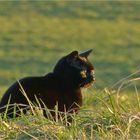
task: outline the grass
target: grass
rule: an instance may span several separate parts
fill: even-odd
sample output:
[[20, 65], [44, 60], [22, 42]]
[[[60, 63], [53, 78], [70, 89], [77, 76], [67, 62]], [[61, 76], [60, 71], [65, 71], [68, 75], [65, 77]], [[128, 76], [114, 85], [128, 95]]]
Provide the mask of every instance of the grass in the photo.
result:
[[[21, 1], [17, 2], [1, 2], [0, 9], [0, 24], [1, 22], [0, 31], [0, 83], [4, 90], [1, 89], [3, 94], [6, 87], [15, 81], [15, 80], [28, 75], [43, 75], [51, 71], [59, 58], [74, 50], [83, 51], [92, 48], [95, 52], [90, 56], [90, 60], [94, 63], [96, 71], [97, 82], [96, 86], [99, 88], [103, 88], [111, 85], [120, 79], [136, 71], [139, 67], [139, 38], [140, 34], [139, 13], [140, 12], [138, 8], [139, 2], [85, 2], [62, 2], [24, 2]], [[32, 67], [32, 70], [29, 68]]]
[[[84, 105], [81, 109], [78, 115], [72, 114], [73, 122], [71, 125], [67, 126], [67, 121], [65, 118], [58, 120], [56, 116], [56, 122], [52, 118], [48, 119], [44, 118], [41, 110], [36, 106], [33, 116], [29, 111], [27, 115], [21, 115], [21, 117], [8, 120], [5, 118], [3, 121], [0, 117], [0, 137], [6, 139], [52, 139], [102, 139], [140, 139], [140, 112], [139, 114], [140, 107], [140, 96], [138, 95], [137, 88], [134, 82], [139, 79], [132, 79], [130, 76], [130, 79], [126, 79], [121, 82], [119, 87], [117, 91], [107, 89], [106, 87], [102, 92], [96, 93], [93, 89], [89, 89], [88, 94], [84, 91]], [[133, 85], [134, 89], [133, 93], [123, 94], [127, 92], [120, 89], [130, 83]], [[30, 106], [31, 108], [35, 108], [31, 103]], [[55, 113], [59, 114], [56, 107]], [[135, 102], [133, 102], [134, 100], [135, 98]]]
[[21, 77], [37, 75], [44, 75], [52, 70], [57, 60], [73, 50], [78, 50], [81, 52], [90, 48], [91, 48], [95, 51], [90, 57], [90, 59], [95, 66], [96, 78], [95, 86], [83, 93], [84, 97], [84, 105], [80, 112], [77, 116], [74, 116], [74, 123], [68, 127], [64, 125], [61, 121], [56, 122], [43, 118], [42, 113], [31, 115], [30, 113], [26, 116], [9, 120], [0, 120], [0, 138], [7, 139], [90, 139], [140, 139], [140, 125], [139, 121], [140, 117], [139, 113], [140, 109], [139, 84], [140, 71], [139, 59], [140, 45], [139, 41], [140, 35], [140, 16], [139, 1], [129, 2], [131, 1], [90, 1], [86, 2], [82, 1], [72, 2], [58, 1], [54, 2], [36, 1], [4, 1], [0, 3], [0, 58], [0, 97], [10, 85]]

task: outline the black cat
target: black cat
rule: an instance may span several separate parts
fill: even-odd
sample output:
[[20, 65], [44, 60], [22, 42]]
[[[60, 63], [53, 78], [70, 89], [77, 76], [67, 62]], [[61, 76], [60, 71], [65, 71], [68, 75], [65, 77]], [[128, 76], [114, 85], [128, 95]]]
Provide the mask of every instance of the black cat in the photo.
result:
[[[70, 113], [77, 112], [82, 104], [82, 99], [81, 88], [85, 88], [91, 85], [95, 79], [94, 74], [94, 69], [93, 65], [89, 62], [88, 57], [92, 50], [90, 50], [80, 54], [79, 55], [77, 51], [74, 51], [66, 56], [60, 59], [54, 68], [53, 72], [41, 77], [30, 77], [24, 78], [13, 84], [6, 92], [2, 98], [0, 104], [0, 113], [2, 114], [6, 113], [7, 118], [8, 117], [13, 117], [14, 113], [13, 113], [15, 108], [16, 110], [16, 116], [20, 116], [21, 111], [21, 107], [23, 109], [23, 113], [24, 113], [28, 110], [27, 106], [29, 106], [29, 103], [27, 99], [23, 94], [20, 89], [23, 88], [29, 100], [33, 103], [38, 104], [36, 98], [34, 97], [37, 97], [40, 102], [42, 108], [45, 108], [44, 107], [43, 103], [49, 109], [54, 110], [55, 105], [57, 104], [58, 106], [58, 110], [62, 112], [66, 111]], [[7, 113], [6, 111], [6, 107], [8, 103], [8, 108]], [[47, 116], [45, 109], [44, 112], [44, 116]], [[53, 112], [52, 115], [54, 115]]]

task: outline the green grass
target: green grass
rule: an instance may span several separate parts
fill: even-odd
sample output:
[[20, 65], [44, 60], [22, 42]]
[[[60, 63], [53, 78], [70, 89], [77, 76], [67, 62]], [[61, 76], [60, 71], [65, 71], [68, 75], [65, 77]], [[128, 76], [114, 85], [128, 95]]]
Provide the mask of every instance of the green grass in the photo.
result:
[[[88, 94], [85, 91], [83, 94], [85, 99], [84, 101], [84, 105], [81, 109], [78, 115], [72, 115], [73, 121], [72, 125], [67, 126], [67, 120], [65, 117], [58, 120], [56, 115], [56, 122], [52, 118], [48, 119], [44, 118], [42, 112], [37, 107], [32, 116], [30, 112], [24, 116], [24, 113], [21, 117], [8, 120], [5, 118], [3, 121], [0, 117], [0, 137], [6, 139], [37, 139], [35, 140], [42, 139], [82, 139], [122, 139], [140, 139], [140, 112], [139, 114], [140, 106], [140, 97], [137, 93], [137, 89], [134, 85], [135, 89], [134, 92], [126, 95], [126, 91], [120, 91], [122, 90], [115, 91], [107, 89], [101, 92], [97, 93], [92, 89], [89, 89]], [[31, 103], [29, 107], [34, 108]], [[135, 78], [129, 82], [134, 82]], [[58, 114], [57, 107], [55, 113]], [[128, 83], [129, 80], [126, 80], [125, 83]], [[134, 101], [135, 98], [135, 103]]]
[[[31, 116], [30, 114], [10, 121], [6, 120], [4, 121], [0, 120], [0, 138], [11, 139], [32, 139], [43, 139], [47, 138], [54, 139], [103, 139], [139, 139], [140, 126], [139, 121], [140, 102], [139, 99], [139, 81], [133, 80], [140, 76], [140, 71], [114, 86], [113, 85], [118, 81], [140, 69], [139, 59], [140, 47], [140, 23], [140, 2], [138, 1], [133, 2], [123, 1], [96, 1], [86, 2], [82, 1], [74, 2], [38, 2], [28, 1], [24, 2], [20, 1], [10, 1], [8, 2], [0, 2], [0, 97], [10, 85], [21, 77], [39, 75], [44, 75], [52, 70], [58, 59], [65, 55], [73, 50], [79, 50], [80, 52], [92, 48], [95, 52], [89, 57], [95, 66], [96, 78], [95, 86], [84, 93], [84, 105], [79, 115], [74, 117], [75, 121], [70, 128], [61, 123], [45, 119], [39, 115]], [[130, 83], [124, 83], [121, 91], [116, 92], [122, 83], [131, 79], [133, 79]], [[104, 87], [106, 92], [103, 91]], [[136, 91], [135, 84], [137, 88]]]

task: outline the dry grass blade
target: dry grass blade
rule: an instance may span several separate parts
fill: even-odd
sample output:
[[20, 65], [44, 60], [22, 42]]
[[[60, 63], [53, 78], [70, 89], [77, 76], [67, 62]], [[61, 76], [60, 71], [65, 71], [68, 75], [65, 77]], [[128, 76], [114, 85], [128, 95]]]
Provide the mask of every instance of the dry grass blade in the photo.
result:
[[121, 90], [123, 86], [133, 82], [140, 81], [140, 77], [136, 78], [135, 78], [122, 82], [117, 91], [117, 97], [116, 102], [117, 100], [117, 105], [119, 105], [119, 95]]
[[18, 80], [19, 85], [21, 89], [20, 90], [23, 95], [24, 95], [28, 102], [31, 110], [34, 115], [35, 115], [35, 112], [34, 111], [32, 102], [30, 101], [27, 95], [20, 82]]

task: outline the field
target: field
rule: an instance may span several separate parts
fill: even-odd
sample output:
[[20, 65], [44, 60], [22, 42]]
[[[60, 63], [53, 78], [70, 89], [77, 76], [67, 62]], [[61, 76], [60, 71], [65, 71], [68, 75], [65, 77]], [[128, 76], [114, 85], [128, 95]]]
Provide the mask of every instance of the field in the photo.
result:
[[84, 97], [84, 105], [78, 116], [74, 116], [75, 121], [70, 128], [60, 122], [56, 122], [44, 119], [41, 115], [30, 116], [7, 121], [0, 120], [0, 139], [50, 139], [140, 139], [140, 97], [139, 93], [140, 83], [140, 22], [140, 2], [138, 1], [133, 2], [123, 1], [90, 1], [86, 2], [82, 1], [53, 2], [37, 1], [11, 1], [7, 2], [1, 1], [0, 4], [0, 97], [8, 87], [15, 81], [25, 76], [44, 75], [52, 70], [58, 59], [74, 50], [81, 52], [93, 48], [93, 54], [88, 58], [92, 61], [95, 67], [96, 79], [95, 85], [83, 93]]

